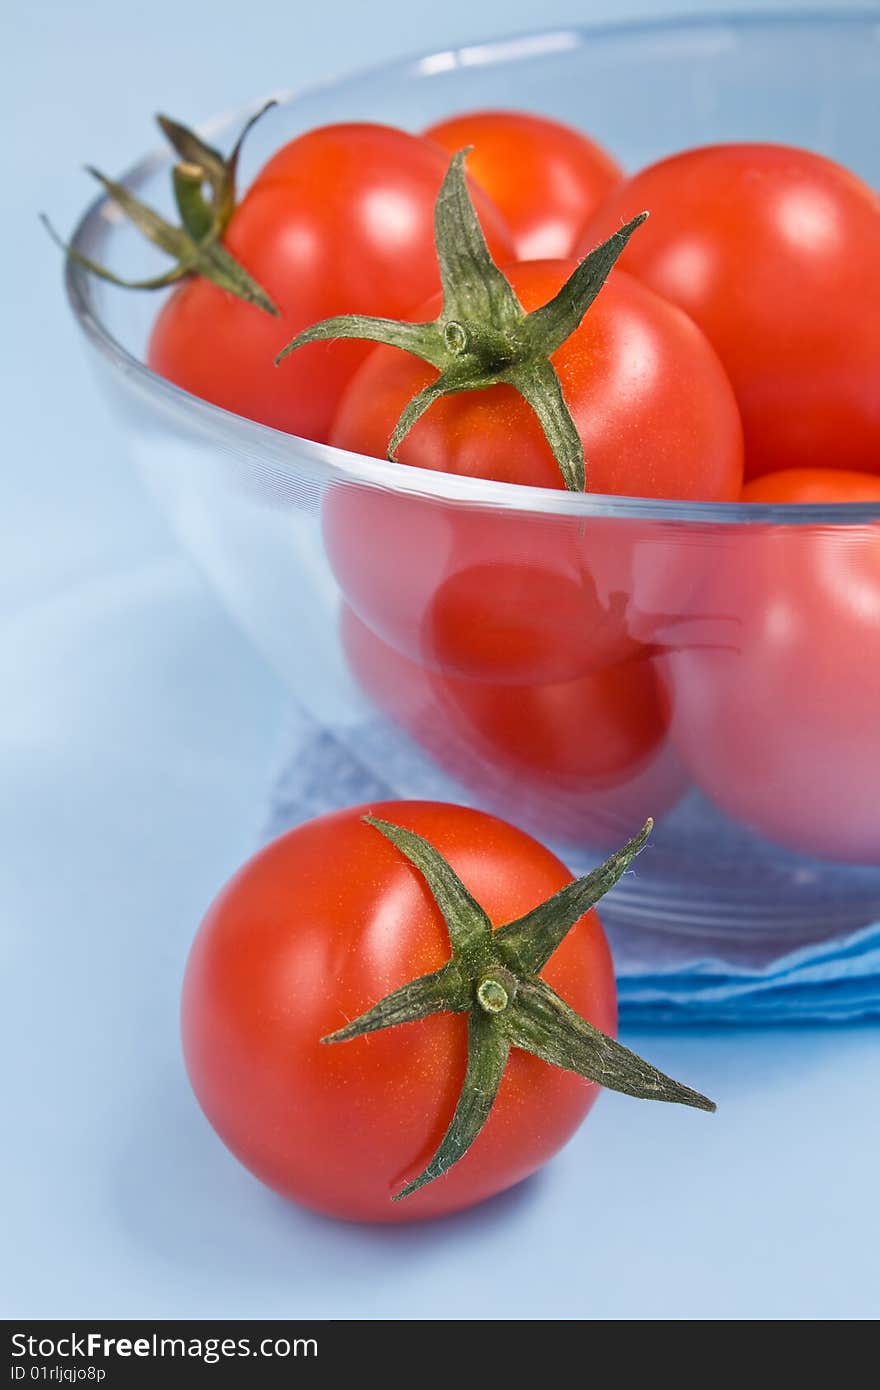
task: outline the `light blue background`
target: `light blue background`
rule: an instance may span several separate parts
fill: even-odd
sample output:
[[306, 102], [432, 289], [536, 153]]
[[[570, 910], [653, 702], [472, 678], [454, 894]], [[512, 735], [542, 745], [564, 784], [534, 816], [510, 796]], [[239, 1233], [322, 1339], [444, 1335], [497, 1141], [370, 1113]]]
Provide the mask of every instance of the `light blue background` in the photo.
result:
[[41, 207], [68, 228], [91, 190], [79, 167], [85, 158], [114, 173], [151, 142], [149, 115], [158, 108], [192, 120], [261, 94], [407, 51], [559, 22], [662, 8], [532, 0], [452, 0], [430, 8], [389, 0], [319, 6], [252, 0], [155, 0], [145, 9], [97, 0], [86, 6], [41, 2], [6, 9], [2, 202], [3, 321], [0, 334], [3, 446], [0, 480], [0, 835], [4, 1139], [0, 1152], [4, 1316], [359, 1317], [862, 1318], [878, 1314], [878, 1031], [863, 1029], [629, 1035], [628, 1042], [720, 1101], [716, 1118], [604, 1096], [585, 1128], [548, 1171], [481, 1210], [429, 1227], [392, 1231], [331, 1224], [284, 1204], [240, 1170], [203, 1121], [184, 1078], [177, 1040], [177, 992], [189, 940], [210, 897], [255, 843], [281, 725], [284, 695], [221, 611], [136, 483], [90, 377], [83, 349], [61, 295], [59, 259], [35, 221]]

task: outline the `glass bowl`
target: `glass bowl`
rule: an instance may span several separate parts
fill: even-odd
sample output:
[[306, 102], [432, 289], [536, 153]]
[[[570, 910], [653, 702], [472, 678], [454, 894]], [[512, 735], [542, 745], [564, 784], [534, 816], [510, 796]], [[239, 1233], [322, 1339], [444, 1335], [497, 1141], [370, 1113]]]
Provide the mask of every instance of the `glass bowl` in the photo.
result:
[[[613, 896], [607, 915], [644, 927], [708, 935], [754, 933], [805, 941], [880, 917], [880, 506], [726, 506], [580, 495], [462, 479], [358, 456], [265, 428], [186, 394], [144, 366], [144, 348], [158, 299], [115, 290], [68, 263], [67, 287], [137, 466], [229, 609], [283, 678], [299, 710], [371, 775], [403, 797], [440, 796], [496, 810], [552, 843], [576, 870], [626, 838], [651, 814], [657, 823], [651, 844]], [[283, 140], [322, 122], [369, 118], [417, 130], [446, 113], [477, 106], [521, 104], [582, 125], [633, 168], [687, 145], [750, 138], [804, 145], [837, 158], [876, 184], [880, 178], [875, 116], [880, 69], [879, 12], [694, 19], [561, 30], [436, 53], [283, 97], [248, 138], [245, 180]], [[152, 253], [105, 199], [88, 210], [73, 239], [78, 251], [133, 275], [150, 271]], [[150, 202], [164, 203], [169, 159], [162, 153], [140, 163], [125, 180]], [[206, 125], [206, 135], [229, 142], [246, 111]]]

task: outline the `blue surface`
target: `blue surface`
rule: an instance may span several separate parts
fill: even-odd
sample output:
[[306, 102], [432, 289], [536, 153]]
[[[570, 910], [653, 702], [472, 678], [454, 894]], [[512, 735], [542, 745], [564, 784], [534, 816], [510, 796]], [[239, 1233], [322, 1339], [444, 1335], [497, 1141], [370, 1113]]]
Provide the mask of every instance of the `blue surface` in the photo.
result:
[[[0, 1156], [4, 1269], [0, 1313], [7, 1316], [429, 1316], [715, 1318], [857, 1318], [880, 1312], [880, 1234], [876, 1196], [880, 1036], [875, 1028], [628, 1034], [631, 1043], [720, 1101], [716, 1118], [604, 1096], [587, 1125], [546, 1173], [481, 1210], [429, 1227], [390, 1232], [331, 1224], [283, 1204], [244, 1173], [209, 1131], [187, 1089], [177, 1042], [177, 993], [187, 946], [204, 906], [256, 840], [281, 728], [284, 698], [175, 545], [130, 472], [60, 295], [57, 259], [34, 221], [41, 206], [68, 227], [86, 196], [83, 158], [114, 172], [149, 141], [148, 115], [157, 108], [194, 118], [256, 95], [410, 49], [570, 18], [571, 5], [521, 0], [450, 1], [411, 24], [411, 7], [385, 0], [312, 12], [306, 31], [301, 6], [155, 1], [148, 20], [104, 0], [83, 8], [43, 0], [6, 18], [6, 45], [15, 52], [3, 93], [18, 133], [0, 189], [7, 306], [0, 343], [5, 452], [0, 482], [0, 614], [5, 636], [0, 651], [0, 921], [5, 1137]], [[579, 19], [620, 11], [605, 1], [573, 7]]]

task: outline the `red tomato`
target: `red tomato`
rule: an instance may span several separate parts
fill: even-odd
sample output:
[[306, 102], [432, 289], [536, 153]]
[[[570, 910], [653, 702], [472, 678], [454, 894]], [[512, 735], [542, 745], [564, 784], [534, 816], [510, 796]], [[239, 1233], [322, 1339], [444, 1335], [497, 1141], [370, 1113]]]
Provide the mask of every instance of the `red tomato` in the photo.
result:
[[461, 504], [453, 506], [415, 496], [396, 495], [346, 486], [330, 490], [323, 511], [324, 540], [332, 569], [350, 606], [374, 632], [403, 655], [442, 674], [498, 684], [531, 686], [570, 681], [625, 661], [651, 643], [666, 646], [679, 641], [704, 570], [712, 563], [711, 551], [693, 543], [693, 531], [659, 526], [654, 519], [558, 516]]
[[626, 542], [620, 531], [572, 518], [497, 512], [482, 507], [450, 507], [424, 499], [344, 487], [330, 492], [324, 507], [324, 539], [332, 569], [349, 603], [371, 628], [404, 655], [450, 676], [521, 685], [567, 680], [623, 659], [637, 649], [623, 612], [604, 582], [613, 575], [612, 588], [626, 586]]
[[669, 739], [669, 707], [650, 657], [645, 654], [576, 681], [531, 687], [491, 685], [439, 675], [405, 658], [377, 638], [350, 610], [342, 611], [341, 639], [351, 672], [378, 708], [412, 737], [444, 769], [491, 808], [506, 813], [515, 805], [517, 819], [542, 835], [568, 843], [610, 848], [625, 838], [632, 826], [650, 815], [656, 819], [679, 800], [688, 782]]
[[583, 255], [633, 214], [647, 207], [652, 215], [623, 253], [621, 265], [688, 312], [713, 342], [733, 382], [743, 418], [748, 475], [795, 467], [877, 471], [880, 467], [880, 392], [876, 367], [880, 358], [880, 198], [849, 171], [818, 155], [773, 145], [737, 144], [687, 151], [643, 170], [612, 193], [586, 225], [578, 251]]
[[[688, 317], [625, 274], [613, 271], [582, 323], [551, 357], [585, 448], [587, 491], [633, 496], [732, 501], [739, 497], [742, 475], [742, 434], [733, 391], [715, 352]], [[400, 462], [427, 469], [549, 488], [563, 487], [559, 469], [534, 413], [511, 386], [499, 385], [486, 390], [445, 397], [433, 405], [408, 434], [399, 451]], [[409, 354], [383, 345], [375, 347], [344, 395], [331, 433], [332, 444], [384, 458], [393, 427], [407, 402], [437, 376], [433, 368]], [[552, 298], [575, 268], [574, 261], [544, 261], [509, 266], [505, 271], [525, 310], [531, 311]], [[440, 311], [439, 299], [418, 308], [412, 317], [428, 321]]]
[[[434, 201], [447, 167], [446, 156], [428, 141], [380, 124], [351, 124], [322, 127], [285, 144], [265, 165], [235, 211], [223, 243], [268, 292], [282, 313], [276, 320], [200, 278], [188, 280], [170, 296], [155, 322], [148, 350], [149, 366], [181, 387], [231, 411], [295, 434], [325, 441], [341, 392], [369, 350], [365, 344], [348, 341], [312, 345], [274, 367], [275, 354], [301, 329], [321, 318], [343, 311], [401, 317], [440, 286], [433, 232]], [[509, 234], [496, 209], [477, 188], [471, 190], [492, 253], [507, 259], [513, 252]]]
[[[435, 1150], [454, 1110], [465, 1066], [467, 1021], [463, 1015], [439, 1014], [331, 1048], [319, 1041], [392, 990], [448, 961], [450, 950], [443, 919], [422, 878], [393, 846], [360, 819], [367, 809], [424, 836], [445, 856], [497, 926], [530, 910], [572, 880], [562, 863], [525, 833], [485, 814], [449, 805], [406, 802], [347, 810], [309, 822], [270, 844], [239, 872], [209, 910], [192, 950], [185, 978], [182, 1019], [186, 1063], [195, 1092], [209, 1120], [232, 1151], [256, 1176], [284, 1195], [328, 1214], [355, 1220], [406, 1221], [464, 1208], [519, 1182], [548, 1160], [572, 1134], [597, 1096], [597, 1087], [514, 1048], [488, 1122], [465, 1157], [445, 1175], [401, 1203], [390, 1201], [401, 1180], [414, 1178]], [[607, 1034], [616, 1028], [615, 985], [607, 944], [595, 913], [591, 911], [571, 932], [541, 973], [572, 1007]]]
[[[880, 522], [849, 527], [796, 526], [734, 527], [713, 543], [715, 562], [698, 604], [707, 614], [701, 645], [673, 652], [666, 659], [673, 710], [673, 737], [695, 780], [721, 808], [763, 834], [794, 849], [833, 859], [880, 864], [880, 822], [877, 815], [877, 788], [880, 783]], [[816, 484], [810, 478], [801, 497], [783, 479], [767, 501], [812, 501]]]
[[[680, 613], [696, 550], [645, 566], [644, 554], [655, 556], [654, 527], [612, 519], [580, 519], [460, 503], [455, 506], [365, 489], [339, 488], [329, 493], [323, 517], [329, 560], [347, 601], [372, 629], [402, 653], [448, 674], [503, 683], [535, 684], [569, 680], [628, 658], [651, 634], [648, 616]], [[553, 357], [585, 445], [590, 491], [735, 500], [741, 488], [741, 430], [731, 388], [711, 348], [687, 317], [638, 285], [631, 277], [614, 272], [575, 334]], [[432, 406], [400, 447], [400, 461], [425, 468], [560, 488], [560, 473], [533, 412], [509, 387], [499, 386], [482, 393], [449, 397]], [[384, 345], [374, 350], [345, 394], [331, 438], [341, 447], [382, 455], [404, 403], [431, 378], [431, 367]], [[512, 267], [508, 273], [525, 309], [535, 308], [555, 292], [574, 266], [567, 262], [535, 262]], [[434, 302], [417, 312], [427, 319], [440, 307]]]
[[609, 154], [580, 131], [546, 117], [520, 111], [489, 111], [461, 114], [431, 126], [424, 135], [441, 146], [451, 155], [468, 146], [474, 146], [468, 158], [469, 172], [503, 214], [513, 234], [517, 259], [570, 258], [575, 252], [577, 240], [587, 217], [623, 178], [623, 171]]
[[744, 487], [741, 501], [748, 503], [763, 503], [822, 504], [880, 502], [880, 476], [876, 474], [852, 472], [840, 469], [791, 469], [775, 473], [765, 474], [751, 481]]

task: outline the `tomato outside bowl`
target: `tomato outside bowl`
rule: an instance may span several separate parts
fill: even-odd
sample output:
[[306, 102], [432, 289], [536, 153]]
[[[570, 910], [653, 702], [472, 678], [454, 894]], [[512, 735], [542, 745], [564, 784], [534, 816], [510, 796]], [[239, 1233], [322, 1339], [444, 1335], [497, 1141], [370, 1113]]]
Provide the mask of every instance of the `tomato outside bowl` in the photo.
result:
[[[606, 920], [709, 938], [747, 933], [783, 943], [815, 939], [880, 917], [880, 504], [730, 505], [566, 493], [433, 473], [346, 452], [267, 428], [187, 394], [146, 367], [146, 344], [160, 298], [115, 290], [68, 260], [68, 296], [140, 474], [234, 616], [282, 678], [299, 710], [396, 796], [446, 798], [498, 812], [548, 841], [577, 870], [632, 834], [650, 814], [657, 824], [650, 848], [607, 903]], [[873, 133], [880, 65], [880, 10], [764, 13], [563, 29], [434, 53], [281, 98], [248, 137], [242, 186], [283, 141], [317, 125], [344, 120], [375, 120], [417, 131], [458, 110], [521, 105], [582, 127], [632, 170], [687, 146], [734, 140], [794, 144], [828, 154], [877, 187], [880, 155]], [[153, 253], [103, 197], [89, 208], [73, 236], [76, 250], [130, 277], [154, 272]], [[169, 157], [145, 158], [123, 180], [145, 200], [167, 208]], [[229, 145], [250, 109], [204, 125], [204, 135]]]

